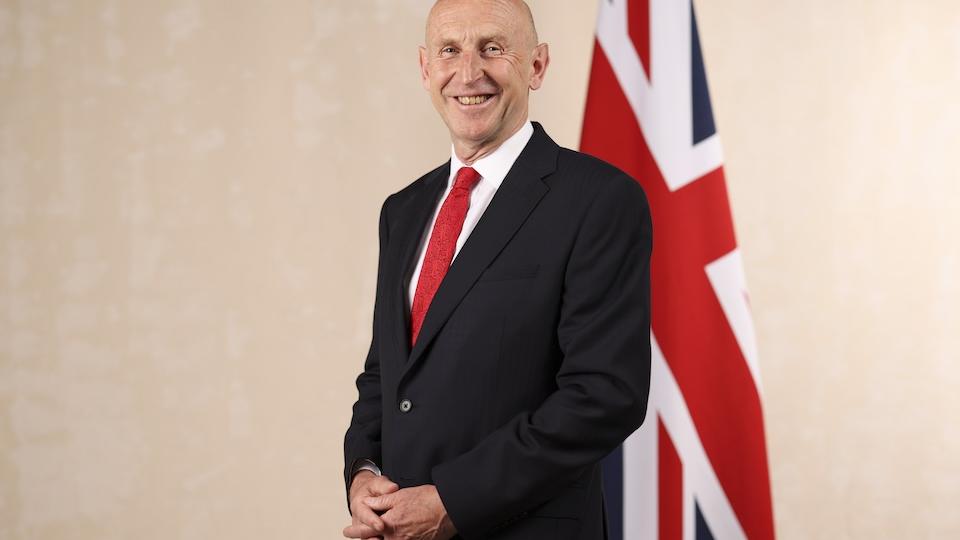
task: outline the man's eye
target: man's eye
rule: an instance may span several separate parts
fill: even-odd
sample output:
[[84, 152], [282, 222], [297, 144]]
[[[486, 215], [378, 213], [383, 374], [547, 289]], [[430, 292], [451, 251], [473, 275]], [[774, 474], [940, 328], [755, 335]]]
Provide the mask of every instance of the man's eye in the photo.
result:
[[441, 54], [452, 54], [456, 52], [455, 48], [451, 47], [443, 47], [445, 48], [441, 49]]
[[485, 53], [495, 54], [499, 54], [503, 51], [500, 47], [496, 46], [489, 46], [484, 49]]

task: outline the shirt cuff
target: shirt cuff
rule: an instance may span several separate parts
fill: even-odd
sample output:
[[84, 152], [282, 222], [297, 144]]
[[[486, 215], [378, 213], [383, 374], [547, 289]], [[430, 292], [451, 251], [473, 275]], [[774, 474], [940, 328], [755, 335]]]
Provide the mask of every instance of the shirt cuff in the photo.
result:
[[[373, 473], [377, 476], [382, 476], [382, 471], [374, 462], [368, 459], [359, 459], [355, 460], [351, 468], [351, 475], [350, 483], [352, 485], [353, 478], [361, 471], [369, 471]], [[348, 493], [350, 488], [349, 484], [347, 487]]]

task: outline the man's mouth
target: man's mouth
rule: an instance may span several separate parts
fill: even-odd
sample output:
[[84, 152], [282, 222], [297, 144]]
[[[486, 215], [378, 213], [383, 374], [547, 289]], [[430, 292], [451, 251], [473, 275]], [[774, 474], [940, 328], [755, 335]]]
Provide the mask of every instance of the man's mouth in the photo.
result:
[[460, 104], [465, 105], [479, 105], [484, 103], [495, 96], [492, 94], [486, 94], [488, 95], [464, 96], [459, 96], [456, 98]]

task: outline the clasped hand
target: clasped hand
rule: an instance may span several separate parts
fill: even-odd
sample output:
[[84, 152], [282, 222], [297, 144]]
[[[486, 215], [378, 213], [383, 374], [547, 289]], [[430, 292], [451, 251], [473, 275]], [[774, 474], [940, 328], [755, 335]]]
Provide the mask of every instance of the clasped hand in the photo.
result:
[[343, 535], [348, 538], [368, 540], [380, 539], [387, 540], [448, 540], [457, 533], [434, 485], [425, 485], [402, 489], [385, 476], [377, 476], [368, 471], [362, 471], [354, 478], [350, 491], [350, 507], [353, 518], [352, 524], [343, 530]]

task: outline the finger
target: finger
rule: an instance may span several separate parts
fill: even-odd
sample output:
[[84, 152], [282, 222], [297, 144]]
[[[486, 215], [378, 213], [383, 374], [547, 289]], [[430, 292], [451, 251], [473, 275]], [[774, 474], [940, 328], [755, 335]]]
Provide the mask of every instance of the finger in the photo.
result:
[[385, 527], [384, 523], [377, 513], [366, 504], [357, 504], [353, 512], [354, 518], [374, 531], [375, 536], [382, 533]]
[[[412, 527], [407, 524], [397, 522], [394, 524], [388, 524], [388, 532], [383, 535], [383, 540], [406, 540], [415, 538], [419, 539], [424, 538], [434, 538], [430, 536], [420, 536], [416, 534], [410, 534], [415, 531], [415, 527]], [[419, 531], [421, 534], [425, 531]], [[526, 537], [524, 540], [528, 540]]]
[[343, 536], [347, 538], [360, 539], [378, 538], [379, 532], [374, 530], [367, 525], [360, 523], [362, 524], [354, 524], [347, 527], [343, 530]]
[[385, 495], [396, 491], [400, 489], [399, 485], [392, 481], [387, 476], [383, 476], [373, 479], [368, 486], [369, 491], [376, 495]]
[[390, 494], [377, 497], [368, 497], [362, 501], [371, 509], [379, 511], [383, 511], [391, 509], [395, 504], [394, 498]]

